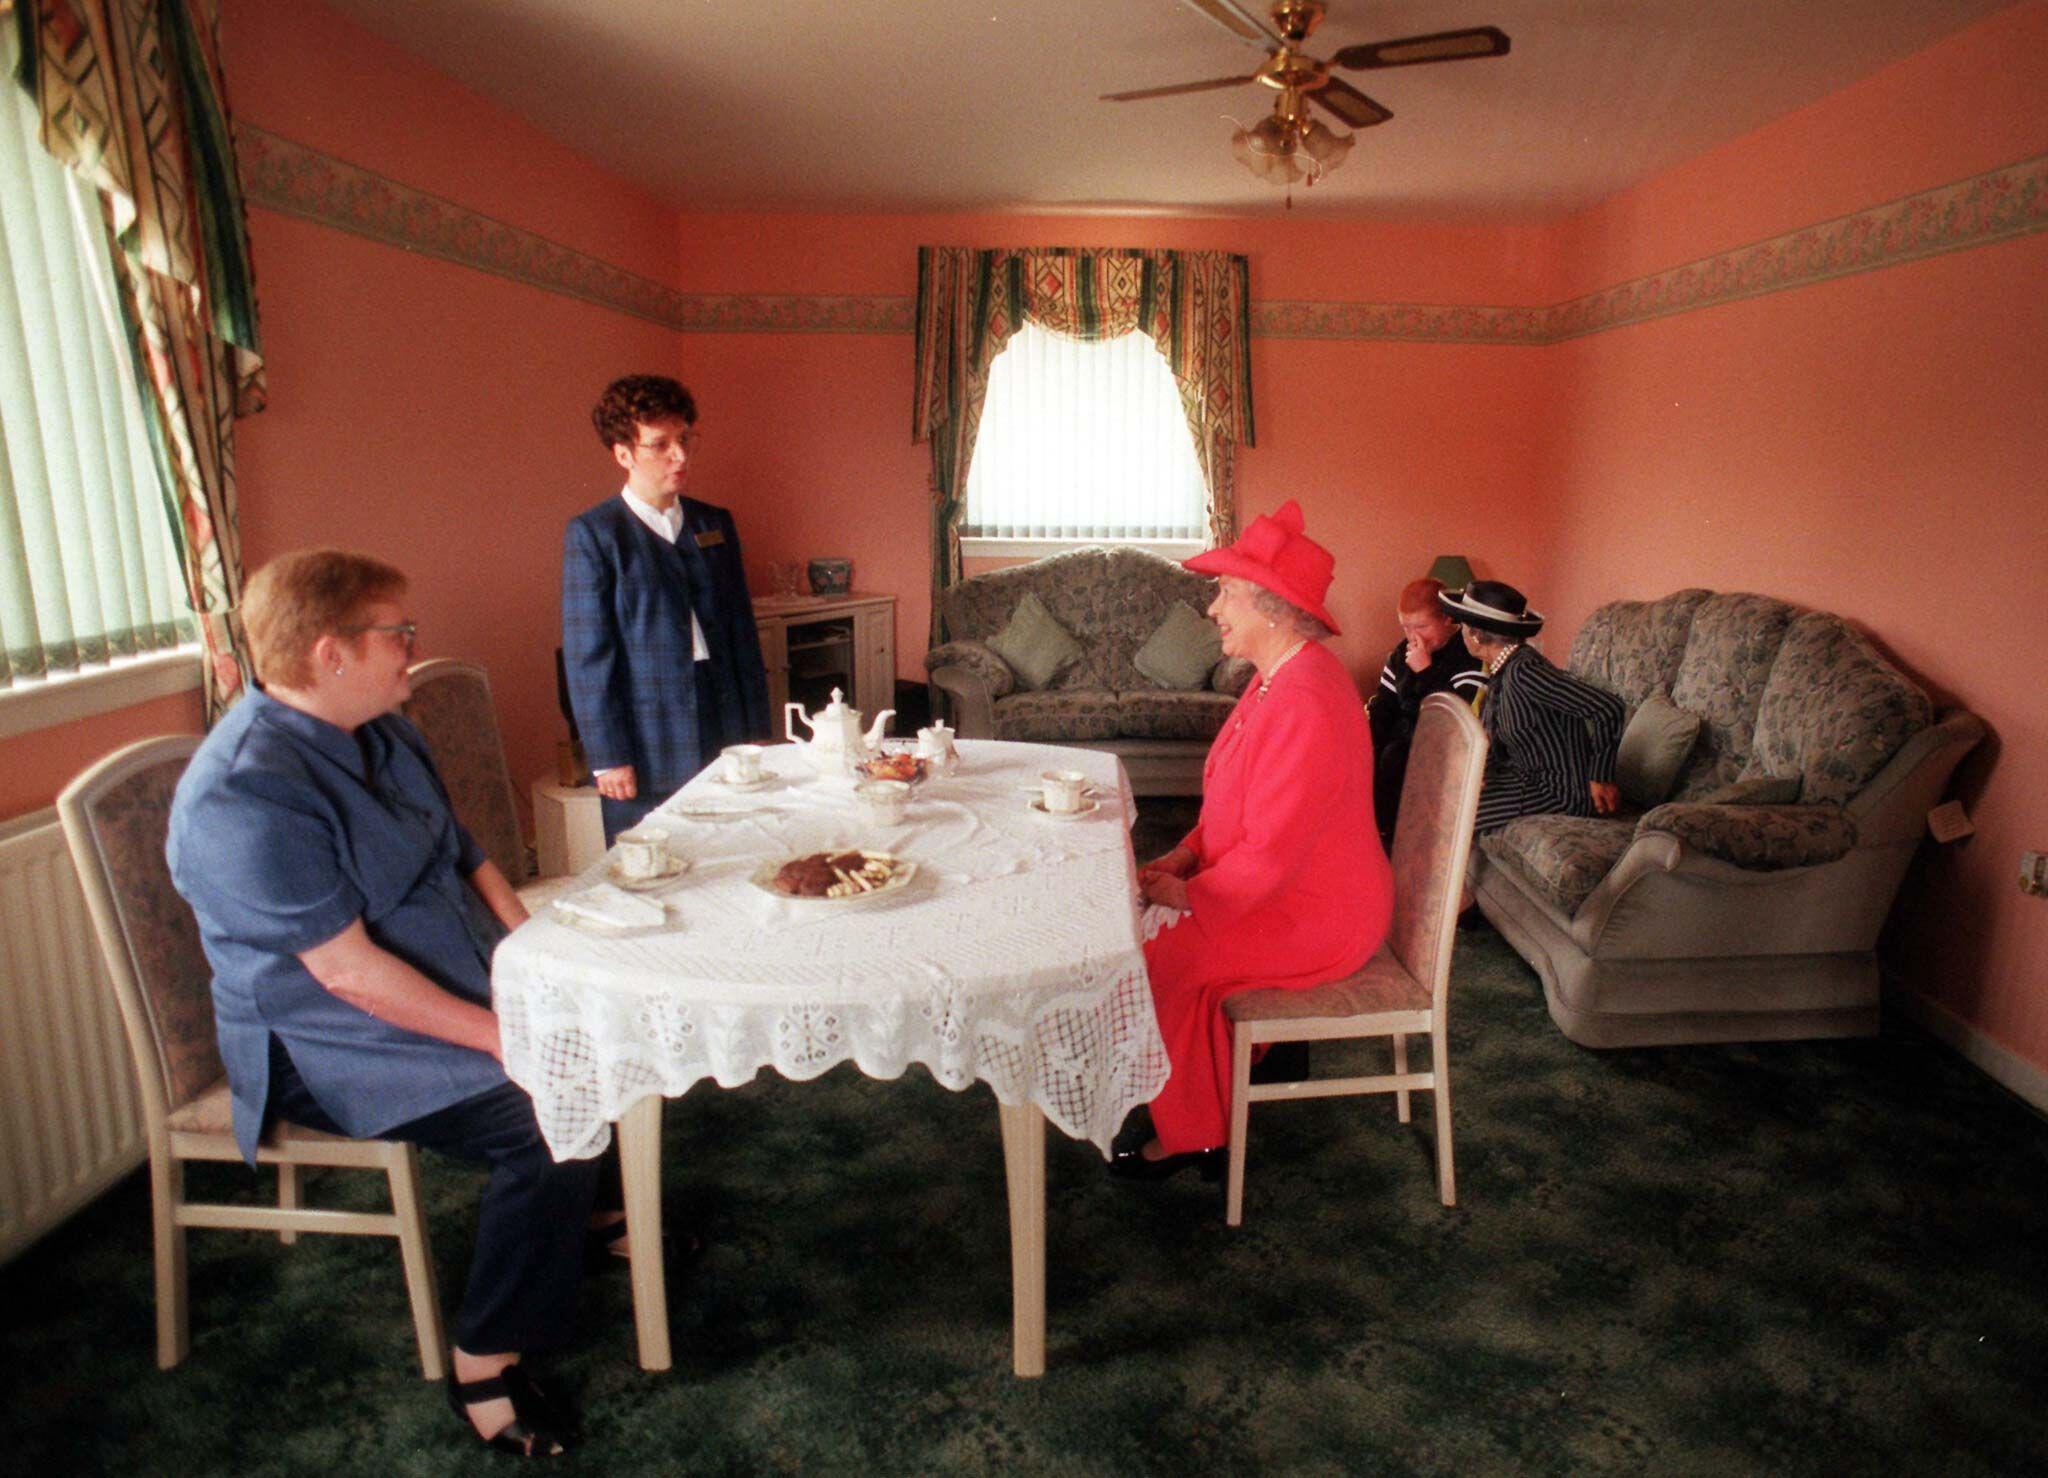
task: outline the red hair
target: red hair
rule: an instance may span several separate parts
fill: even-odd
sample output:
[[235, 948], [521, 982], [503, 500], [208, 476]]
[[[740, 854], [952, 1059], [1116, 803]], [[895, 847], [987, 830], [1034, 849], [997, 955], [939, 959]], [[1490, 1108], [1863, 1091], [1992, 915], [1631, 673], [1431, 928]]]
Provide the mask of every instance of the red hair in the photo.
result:
[[1430, 577], [1425, 577], [1410, 582], [1401, 592], [1397, 607], [1397, 613], [1408, 614], [1440, 611], [1438, 597], [1445, 588], [1442, 582]]

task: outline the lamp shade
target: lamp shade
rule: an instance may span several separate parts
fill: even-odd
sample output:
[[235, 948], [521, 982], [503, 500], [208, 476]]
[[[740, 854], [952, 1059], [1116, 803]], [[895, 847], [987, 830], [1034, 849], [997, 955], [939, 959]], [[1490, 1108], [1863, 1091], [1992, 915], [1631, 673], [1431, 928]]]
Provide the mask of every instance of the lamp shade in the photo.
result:
[[1448, 590], [1462, 590], [1470, 585], [1474, 577], [1470, 562], [1463, 555], [1444, 555], [1436, 558], [1428, 572], [1428, 577], [1437, 580]]

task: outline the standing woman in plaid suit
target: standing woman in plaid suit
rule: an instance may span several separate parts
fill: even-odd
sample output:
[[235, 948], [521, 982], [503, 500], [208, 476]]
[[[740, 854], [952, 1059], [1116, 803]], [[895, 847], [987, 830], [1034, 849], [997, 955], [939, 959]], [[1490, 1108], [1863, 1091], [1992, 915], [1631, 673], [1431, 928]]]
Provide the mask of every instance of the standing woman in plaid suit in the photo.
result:
[[613, 382], [593, 411], [593, 424], [627, 479], [620, 493], [579, 515], [566, 528], [562, 585], [563, 659], [571, 705], [601, 799], [607, 845], [710, 763], [724, 746], [768, 733], [766, 676], [734, 522], [727, 509], [685, 497], [697, 440], [696, 407], [688, 390], [672, 378], [636, 374]]

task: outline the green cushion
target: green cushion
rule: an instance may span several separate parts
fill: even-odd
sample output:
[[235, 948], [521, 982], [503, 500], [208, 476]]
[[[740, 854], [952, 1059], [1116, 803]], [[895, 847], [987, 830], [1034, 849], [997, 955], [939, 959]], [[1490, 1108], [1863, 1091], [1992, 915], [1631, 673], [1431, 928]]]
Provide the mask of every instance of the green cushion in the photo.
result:
[[1677, 706], [1661, 694], [1652, 694], [1636, 709], [1621, 738], [1615, 766], [1616, 783], [1625, 799], [1635, 806], [1646, 809], [1661, 804], [1669, 795], [1697, 739], [1701, 722], [1698, 715]]
[[1035, 594], [1028, 591], [1021, 599], [1005, 627], [986, 643], [1017, 673], [1022, 684], [1028, 689], [1041, 689], [1085, 653], [1083, 648], [1055, 619]]
[[1801, 776], [1760, 776], [1735, 781], [1695, 798], [1694, 804], [1715, 804], [1768, 806], [1797, 804], [1802, 788]]
[[1132, 658], [1137, 671], [1161, 687], [1178, 690], [1196, 689], [1205, 686], [1212, 668], [1222, 656], [1220, 633], [1216, 626], [1193, 611], [1184, 601], [1173, 601], [1164, 620]]

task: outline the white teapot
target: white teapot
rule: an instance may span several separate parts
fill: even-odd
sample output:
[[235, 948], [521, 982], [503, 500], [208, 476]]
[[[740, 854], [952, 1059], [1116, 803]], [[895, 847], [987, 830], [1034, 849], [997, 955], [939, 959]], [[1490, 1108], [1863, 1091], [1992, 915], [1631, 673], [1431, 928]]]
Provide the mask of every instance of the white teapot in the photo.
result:
[[[866, 733], [862, 734], [862, 712], [843, 703], [841, 689], [833, 688], [829, 704], [815, 714], [806, 714], [799, 702], [785, 704], [785, 737], [802, 749], [821, 775], [852, 775], [858, 764], [879, 754], [881, 741], [895, 710], [883, 710]], [[794, 725], [800, 718], [812, 732], [809, 740], [798, 738]]]
[[917, 755], [926, 760], [931, 770], [941, 774], [951, 773], [959, 765], [959, 756], [954, 744], [954, 732], [942, 719], [917, 732]]

